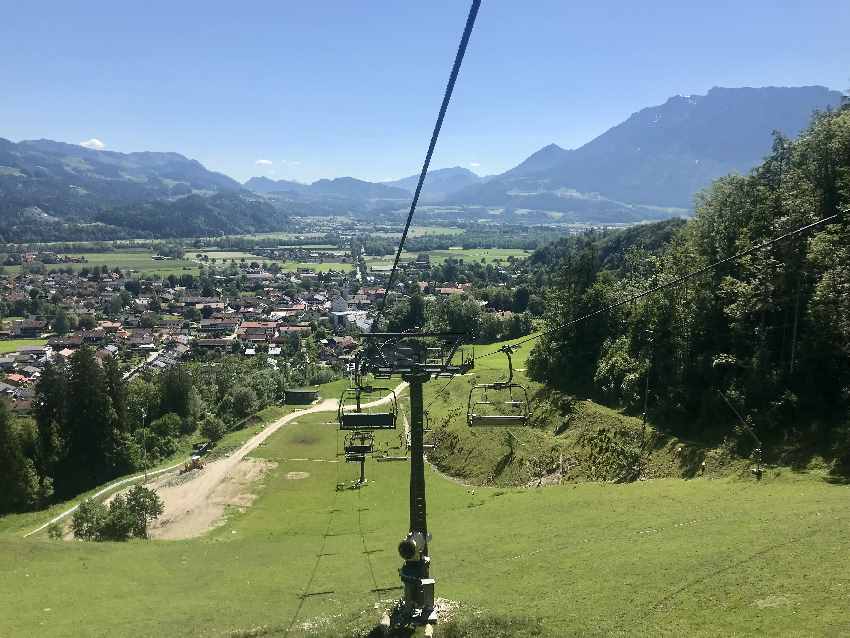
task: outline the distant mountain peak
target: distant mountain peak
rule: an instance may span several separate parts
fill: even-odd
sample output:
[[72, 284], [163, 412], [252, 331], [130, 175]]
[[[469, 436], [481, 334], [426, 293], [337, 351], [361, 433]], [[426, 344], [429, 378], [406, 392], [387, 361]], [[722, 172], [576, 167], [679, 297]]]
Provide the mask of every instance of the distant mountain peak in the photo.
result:
[[[433, 169], [428, 172], [423, 186], [422, 195], [423, 201], [429, 201], [434, 202], [441, 201], [449, 194], [471, 185], [481, 183], [482, 178], [468, 168], [457, 166], [439, 169]], [[402, 189], [410, 193], [414, 192], [421, 174], [417, 173], [401, 179], [387, 182], [383, 182], [384, 185]]]
[[713, 88], [704, 95], [675, 95], [659, 105], [644, 108], [576, 150], [565, 150], [554, 143], [543, 147], [514, 168], [482, 185], [469, 187], [456, 194], [452, 201], [459, 203], [564, 211], [572, 211], [579, 205], [572, 193], [594, 195], [610, 200], [613, 206], [643, 205], [659, 208], [690, 209], [695, 194], [718, 177], [734, 172], [748, 172], [770, 151], [774, 129], [793, 137], [808, 125], [813, 111], [838, 106], [843, 94], [821, 86]]

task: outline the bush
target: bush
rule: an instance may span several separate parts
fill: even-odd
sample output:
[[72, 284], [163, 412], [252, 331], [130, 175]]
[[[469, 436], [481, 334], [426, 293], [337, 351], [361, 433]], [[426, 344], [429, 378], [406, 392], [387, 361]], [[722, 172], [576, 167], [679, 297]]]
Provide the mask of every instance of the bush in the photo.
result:
[[125, 498], [121, 494], [117, 494], [109, 504], [107, 516], [100, 529], [96, 540], [105, 541], [125, 541], [130, 537], [133, 527], [134, 519], [133, 514], [129, 508]]
[[58, 521], [55, 521], [48, 526], [47, 531], [48, 537], [53, 540], [61, 540], [64, 535], [64, 525]]
[[224, 422], [213, 414], [207, 414], [201, 424], [200, 431], [203, 436], [210, 441], [217, 442], [224, 436], [226, 429]]
[[247, 417], [255, 412], [257, 405], [257, 394], [250, 388], [241, 386], [234, 389], [232, 393], [231, 405], [234, 416], [241, 418]]
[[130, 512], [132, 521], [131, 532], [134, 537], [139, 538], [147, 538], [147, 526], [149, 522], [159, 517], [162, 513], [164, 509], [163, 503], [155, 491], [147, 488], [142, 485], [137, 485], [130, 490], [127, 496], [126, 503], [127, 507]]
[[[139, 538], [148, 538], [147, 527], [149, 522], [157, 518], [163, 511], [163, 504], [156, 492], [138, 484], [130, 490], [126, 496], [119, 494], [114, 497], [108, 506], [90, 499], [83, 501], [72, 517], [72, 529], [75, 538], [92, 541], [125, 541], [132, 537]], [[58, 535], [61, 539], [61, 526]]]
[[76, 539], [87, 540], [100, 540], [100, 533], [106, 522], [108, 515], [108, 511], [105, 505], [91, 499], [87, 499], [80, 503], [72, 518], [72, 528], [73, 534]]

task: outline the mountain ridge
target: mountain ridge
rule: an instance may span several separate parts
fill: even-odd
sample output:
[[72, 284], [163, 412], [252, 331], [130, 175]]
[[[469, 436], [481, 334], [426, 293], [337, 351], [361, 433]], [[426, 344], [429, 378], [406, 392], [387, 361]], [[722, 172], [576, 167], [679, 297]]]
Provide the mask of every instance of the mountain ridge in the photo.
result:
[[456, 203], [518, 206], [525, 207], [529, 193], [553, 195], [564, 189], [585, 193], [594, 193], [615, 201], [662, 207], [692, 208], [694, 194], [715, 179], [731, 172], [746, 172], [757, 165], [770, 150], [772, 131], [777, 130], [790, 137], [795, 136], [809, 123], [813, 110], [837, 107], [841, 103], [842, 93], [814, 85], [799, 87], [713, 87], [705, 95], [673, 96], [662, 104], [642, 109], [577, 149], [568, 150], [552, 144], [542, 148], [511, 169], [482, 185], [468, 187], [452, 195], [451, 200]]

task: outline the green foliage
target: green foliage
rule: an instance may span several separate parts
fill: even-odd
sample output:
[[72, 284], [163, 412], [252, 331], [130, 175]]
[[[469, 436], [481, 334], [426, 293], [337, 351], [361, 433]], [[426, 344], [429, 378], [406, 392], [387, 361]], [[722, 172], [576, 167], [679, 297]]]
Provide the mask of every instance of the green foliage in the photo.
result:
[[65, 528], [63, 524], [59, 521], [55, 521], [48, 526], [47, 531], [48, 537], [52, 540], [62, 540], [64, 533]]
[[38, 477], [33, 461], [26, 453], [26, 442], [19, 429], [12, 420], [4, 401], [0, 401], [0, 486], [0, 512], [27, 510], [39, 501], [39, 486]]
[[[545, 324], [552, 336], [539, 341], [528, 363], [532, 377], [552, 385], [636, 410], [641, 404], [641, 381], [650, 378], [650, 412], [690, 436], [710, 425], [730, 431], [736, 419], [718, 395], [734, 396], [739, 410], [750, 416], [761, 436], [784, 440], [831, 437], [834, 423], [846, 423], [850, 381], [850, 294], [850, 225], [845, 215], [834, 223], [728, 263], [699, 278], [561, 330], [557, 327], [639, 292], [728, 257], [748, 247], [840, 211], [850, 205], [850, 111], [817, 113], [809, 129], [792, 142], [777, 135], [771, 155], [751, 175], [725, 177], [701, 194], [693, 221], [651, 225], [600, 238], [598, 234], [564, 240], [535, 254], [530, 261], [541, 267], [540, 280], [550, 287]], [[799, 422], [803, 415], [820, 424], [805, 430]]]
[[100, 539], [101, 531], [105, 525], [109, 514], [107, 507], [103, 503], [90, 499], [86, 499], [80, 503], [78, 507], [72, 516], [71, 528], [75, 538], [82, 540], [94, 541]]
[[201, 435], [211, 442], [217, 442], [223, 437], [226, 432], [226, 427], [223, 421], [213, 414], [207, 414], [201, 423], [200, 428]]
[[237, 418], [244, 418], [252, 414], [256, 411], [258, 404], [258, 400], [257, 395], [252, 388], [244, 386], [236, 386], [230, 395], [230, 404], [233, 415]]
[[84, 500], [73, 514], [71, 526], [75, 538], [90, 541], [125, 541], [131, 538], [147, 538], [147, 528], [150, 521], [156, 519], [163, 511], [163, 504], [156, 492], [141, 485], [137, 485], [126, 494], [116, 494], [107, 506], [100, 502], [89, 499]]
[[177, 442], [182, 426], [182, 420], [179, 415], [172, 413], [167, 413], [162, 416], [152, 421], [147, 429], [145, 445], [148, 453], [153, 459], [169, 457], [177, 450]]

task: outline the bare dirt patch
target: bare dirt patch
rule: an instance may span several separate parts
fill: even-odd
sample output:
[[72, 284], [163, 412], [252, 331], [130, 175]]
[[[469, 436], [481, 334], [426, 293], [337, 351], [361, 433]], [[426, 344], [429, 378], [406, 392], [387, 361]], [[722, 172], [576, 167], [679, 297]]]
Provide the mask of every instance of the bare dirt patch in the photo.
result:
[[[180, 539], [196, 537], [223, 523], [227, 506], [246, 508], [255, 500], [256, 495], [252, 493], [252, 484], [277, 464], [262, 459], [244, 458], [227, 471], [215, 486], [207, 486], [204, 472], [216, 464], [211, 464], [203, 470], [185, 474], [177, 481], [170, 477], [153, 486], [164, 501], [165, 511], [149, 528], [150, 537], [156, 539]], [[208, 492], [208, 497], [199, 499], [198, 494]]]
[[288, 480], [298, 480], [305, 479], [309, 477], [309, 473], [307, 472], [294, 471], [286, 473], [285, 477]]

